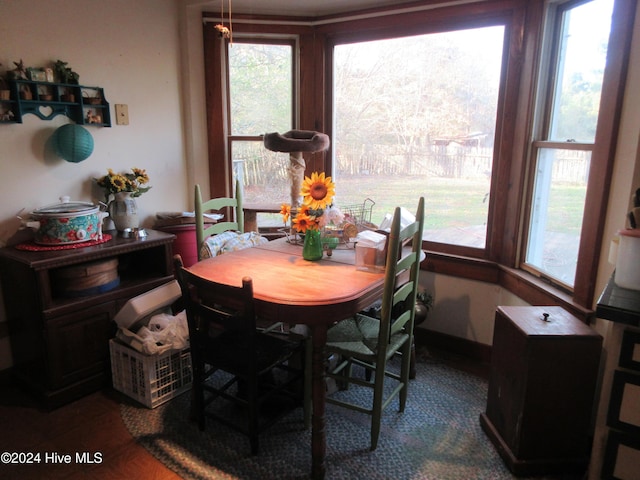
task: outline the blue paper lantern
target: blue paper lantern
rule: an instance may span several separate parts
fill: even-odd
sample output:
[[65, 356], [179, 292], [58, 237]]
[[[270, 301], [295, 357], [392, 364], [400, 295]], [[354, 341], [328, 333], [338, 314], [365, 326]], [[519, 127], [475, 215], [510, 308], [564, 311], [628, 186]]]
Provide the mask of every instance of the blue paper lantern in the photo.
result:
[[67, 124], [57, 129], [53, 135], [53, 146], [58, 156], [70, 162], [78, 163], [89, 157], [93, 151], [94, 146], [94, 142], [90, 133], [80, 125], [72, 124]]

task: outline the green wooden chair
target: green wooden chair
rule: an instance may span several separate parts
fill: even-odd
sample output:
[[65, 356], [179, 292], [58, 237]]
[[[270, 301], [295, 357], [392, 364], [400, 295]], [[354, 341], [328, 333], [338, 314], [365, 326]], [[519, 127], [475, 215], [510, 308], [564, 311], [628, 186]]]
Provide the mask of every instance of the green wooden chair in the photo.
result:
[[[194, 199], [195, 213], [197, 257], [199, 261], [203, 259], [202, 256], [203, 244], [208, 237], [230, 231], [244, 233], [244, 219], [242, 190], [238, 179], [235, 185], [236, 198], [228, 197], [221, 197], [203, 201], [199, 184], [195, 184], [195, 195]], [[211, 224], [206, 223], [204, 215], [207, 212], [224, 210], [226, 209], [224, 221]], [[258, 329], [265, 332], [282, 331], [284, 327], [283, 322], [274, 322], [272, 323], [261, 321]]]
[[[378, 442], [382, 411], [395, 397], [399, 395], [399, 412], [405, 411], [410, 371], [411, 349], [413, 341], [414, 313], [420, 266], [422, 236], [424, 225], [424, 198], [420, 198], [415, 222], [401, 229], [400, 208], [396, 208], [387, 245], [385, 280], [380, 319], [360, 314], [340, 322], [328, 330], [327, 355], [336, 355], [339, 359], [338, 364], [327, 372], [327, 376], [336, 380], [337, 384], [345, 388], [352, 384], [373, 389], [372, 405], [364, 406], [339, 400], [336, 395], [327, 397], [327, 402], [372, 415], [370, 450], [375, 450]], [[400, 352], [400, 373], [388, 370], [388, 362]], [[410, 253], [403, 252], [403, 248], [410, 241], [412, 245]], [[393, 388], [385, 388], [385, 381], [393, 382]], [[354, 364], [365, 368], [357, 370], [352, 369]]]
[[[198, 250], [198, 260], [202, 260], [201, 255], [202, 246], [204, 242], [209, 236], [222, 233], [228, 231], [236, 231], [244, 234], [244, 216], [242, 206], [242, 193], [239, 181], [236, 181], [236, 193], [235, 198], [229, 197], [221, 197], [203, 201], [199, 184], [195, 184], [195, 196], [194, 200], [195, 212], [196, 236], [196, 246]], [[204, 214], [210, 211], [218, 211], [226, 209], [226, 216], [225, 221], [211, 224], [206, 224]]]

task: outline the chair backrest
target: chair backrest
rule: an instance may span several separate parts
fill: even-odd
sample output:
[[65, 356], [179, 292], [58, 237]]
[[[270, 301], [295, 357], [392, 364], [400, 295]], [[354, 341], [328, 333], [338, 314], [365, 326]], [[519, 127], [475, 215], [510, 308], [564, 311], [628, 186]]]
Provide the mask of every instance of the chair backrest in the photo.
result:
[[[242, 207], [242, 192], [240, 186], [240, 182], [236, 180], [235, 198], [229, 197], [221, 197], [203, 201], [199, 184], [195, 185], [194, 205], [195, 209], [196, 241], [198, 260], [201, 260], [201, 248], [203, 243], [209, 236], [229, 231], [233, 231], [244, 232], [244, 215]], [[226, 217], [224, 221], [211, 224], [206, 224], [204, 214], [211, 211], [219, 211], [224, 209]]]
[[[418, 288], [424, 220], [424, 198], [420, 197], [415, 222], [401, 228], [401, 212], [399, 206], [395, 210], [390, 233], [387, 242], [387, 252], [384, 289], [381, 308], [381, 316], [380, 333], [378, 341], [378, 354], [382, 357], [386, 354], [386, 348], [384, 344], [389, 342], [391, 336], [403, 330], [409, 335], [413, 334], [416, 295]], [[411, 253], [402, 250], [411, 241]], [[378, 360], [383, 364], [382, 358]]]
[[[182, 306], [186, 309], [191, 351], [194, 361], [202, 360], [201, 351], [211, 345], [211, 340], [224, 333], [232, 332], [235, 338], [241, 338], [248, 352], [254, 352], [252, 345], [255, 340], [256, 331], [256, 321], [254, 304], [252, 280], [248, 277], [242, 278], [242, 286], [231, 286], [214, 282], [195, 275], [185, 268], [180, 255], [174, 255], [174, 262], [175, 275], [181, 288], [182, 296]], [[239, 359], [249, 364], [253, 363], [251, 358]]]

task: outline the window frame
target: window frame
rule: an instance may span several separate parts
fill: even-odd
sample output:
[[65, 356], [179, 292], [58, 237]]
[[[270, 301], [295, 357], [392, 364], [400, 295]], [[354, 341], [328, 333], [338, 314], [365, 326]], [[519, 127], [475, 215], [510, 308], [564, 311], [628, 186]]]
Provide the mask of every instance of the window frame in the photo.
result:
[[[633, 0], [615, 0], [609, 51], [603, 82], [600, 114], [594, 147], [583, 224], [575, 286], [572, 295], [523, 270], [522, 265], [527, 198], [531, 196], [531, 135], [535, 110], [535, 92], [539, 78], [539, 50], [543, 45], [542, 36], [546, 2], [542, 0], [504, 0], [467, 3], [455, 5], [433, 2], [407, 10], [395, 7], [366, 10], [366, 15], [347, 15], [304, 19], [285, 17], [234, 16], [234, 36], [239, 33], [296, 35], [299, 43], [299, 123], [296, 128], [324, 131], [331, 137], [332, 99], [331, 84], [332, 44], [435, 31], [437, 25], [467, 28], [505, 22], [505, 45], [496, 129], [495, 158], [492, 174], [486, 248], [482, 250], [459, 246], [424, 242], [423, 247], [430, 253], [421, 268], [434, 272], [498, 284], [531, 304], [559, 304], [581, 318], [588, 319], [591, 314], [611, 177], [636, 5]], [[226, 168], [227, 152], [221, 151], [219, 140], [224, 139], [218, 116], [226, 114], [223, 99], [214, 102], [210, 98], [218, 83], [212, 76], [220, 75], [220, 57], [216, 68], [215, 46], [208, 45], [205, 33], [205, 69], [207, 85], [207, 114], [209, 122], [209, 164], [211, 173]], [[307, 161], [307, 171], [322, 170], [331, 173], [331, 151], [321, 155], [312, 155]], [[219, 176], [210, 173], [212, 193], [216, 191], [214, 177]], [[224, 97], [221, 84], [216, 96]]]
[[[249, 35], [237, 34], [234, 37], [234, 43], [276, 45], [282, 45], [291, 47], [292, 58], [291, 59], [291, 68], [292, 96], [291, 103], [292, 107], [291, 116], [291, 128], [296, 128], [298, 113], [298, 105], [297, 101], [299, 85], [298, 86], [297, 45], [297, 39], [289, 35], [283, 36]], [[224, 60], [226, 67], [225, 79], [227, 84], [227, 90], [229, 93], [227, 97], [228, 109], [227, 123], [228, 133], [226, 140], [227, 142], [227, 149], [231, 163], [231, 179], [232, 185], [236, 185], [234, 178], [235, 172], [233, 147], [235, 142], [263, 142], [262, 134], [254, 135], [236, 135], [232, 131], [231, 97], [229, 55], [229, 49], [233, 48], [229, 41], [225, 41]]]
[[[480, 17], [476, 16], [470, 19], [464, 13], [445, 11], [437, 13], [432, 12], [421, 21], [429, 20], [427, 25], [416, 22], [416, 18], [407, 19], [401, 31], [397, 25], [372, 31], [367, 30], [361, 33], [350, 31], [334, 33], [328, 36], [327, 49], [327, 65], [333, 65], [333, 48], [339, 44], [377, 40], [424, 34], [439, 33], [449, 31], [500, 25], [505, 27], [505, 45], [503, 52], [502, 69], [496, 115], [496, 124], [491, 179], [490, 198], [497, 196], [496, 179], [504, 174], [498, 171], [507, 168], [503, 159], [504, 151], [497, 146], [504, 143], [504, 125], [498, 120], [503, 112], [508, 112], [511, 108], [506, 100], [511, 94], [505, 94], [505, 90], [516, 91], [515, 85], [520, 81], [520, 73], [515, 65], [509, 68], [510, 74], [505, 76], [506, 66], [509, 61], [509, 39], [514, 29], [518, 29], [517, 22], [521, 12], [513, 11], [494, 11], [487, 9]], [[496, 211], [495, 203], [489, 203], [487, 217], [486, 248], [476, 248], [468, 246], [443, 243], [425, 240], [422, 245], [426, 250], [445, 254], [490, 260], [494, 259], [490, 245], [491, 238], [501, 233], [488, 227], [497, 224], [498, 231], [502, 231], [502, 224], [498, 218], [500, 213]], [[333, 119], [328, 119], [328, 135], [333, 138]], [[329, 87], [333, 84], [332, 73], [329, 68], [327, 74]], [[332, 93], [328, 87], [327, 97], [332, 101]], [[333, 149], [329, 151], [333, 156]]]
[[[548, 5], [542, 27], [549, 32], [543, 35], [541, 49], [551, 52], [537, 74], [537, 97], [544, 98], [533, 111], [533, 115], [541, 116], [539, 124], [532, 127], [531, 142], [529, 150], [529, 184], [524, 193], [527, 199], [523, 219], [522, 248], [517, 267], [571, 296], [573, 302], [585, 308], [591, 308], [595, 291], [595, 281], [599, 262], [614, 159], [616, 142], [629, 53], [631, 24], [625, 16], [635, 18], [635, 9], [628, 0], [614, 0], [611, 31], [604, 73], [596, 132], [593, 143], [575, 142], [563, 142], [548, 139], [552, 104], [552, 94], [556, 80], [555, 75], [561, 41], [562, 16], [565, 11], [587, 2], [583, 0], [565, 0]], [[526, 251], [531, 213], [537, 154], [542, 148], [591, 151], [591, 158], [577, 261], [575, 279], [573, 287], [564, 284], [526, 262]]]
[[[523, 231], [522, 252], [519, 264], [521, 269], [572, 295], [577, 279], [577, 264], [576, 267], [576, 278], [573, 285], [567, 284], [549, 274], [534, 264], [527, 262], [528, 247], [531, 236], [532, 210], [536, 179], [536, 172], [542, 150], [556, 151], [567, 150], [588, 152], [592, 158], [595, 144], [595, 137], [593, 142], [578, 142], [568, 139], [564, 141], [551, 138], [551, 123], [554, 112], [554, 94], [556, 87], [560, 52], [563, 39], [563, 15], [571, 9], [590, 2], [590, 0], [568, 0], [557, 2], [549, 5], [545, 12], [541, 51], [550, 53], [545, 58], [541, 58], [537, 80], [534, 113], [535, 122], [532, 129], [529, 161], [530, 167], [529, 175], [530, 179], [530, 187], [526, 193], [525, 214], [523, 218]], [[583, 212], [583, 224], [581, 230], [581, 236], [591, 234], [584, 231], [584, 219], [587, 212]], [[578, 252], [577, 263], [583, 263], [587, 260]], [[591, 176], [588, 177], [586, 191], [588, 196], [590, 188]], [[591, 157], [590, 166], [594, 163]], [[599, 116], [598, 124], [602, 122]]]
[[[233, 135], [231, 128], [231, 109], [228, 49], [233, 47], [230, 40], [220, 36], [215, 27], [217, 16], [205, 13], [203, 17], [203, 41], [204, 45], [205, 87], [208, 146], [209, 181], [210, 196], [233, 196], [234, 172], [232, 157], [234, 141], [262, 141], [261, 135]], [[268, 29], [264, 31], [234, 32], [234, 43], [257, 43], [283, 45], [290, 45], [292, 49], [292, 129], [298, 123], [299, 113], [299, 41], [297, 35], [285, 32], [274, 35]]]

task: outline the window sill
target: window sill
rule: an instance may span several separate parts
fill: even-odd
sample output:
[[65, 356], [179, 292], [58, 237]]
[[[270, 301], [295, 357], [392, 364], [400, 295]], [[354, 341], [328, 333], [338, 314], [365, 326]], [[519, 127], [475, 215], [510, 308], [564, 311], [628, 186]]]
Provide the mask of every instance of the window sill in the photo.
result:
[[594, 318], [594, 311], [577, 304], [569, 294], [524, 271], [504, 266], [491, 261], [463, 256], [445, 254], [433, 251], [427, 251], [427, 257], [421, 266], [423, 270], [463, 278], [496, 284], [502, 287], [532, 305], [555, 305], [560, 306], [587, 324]]

